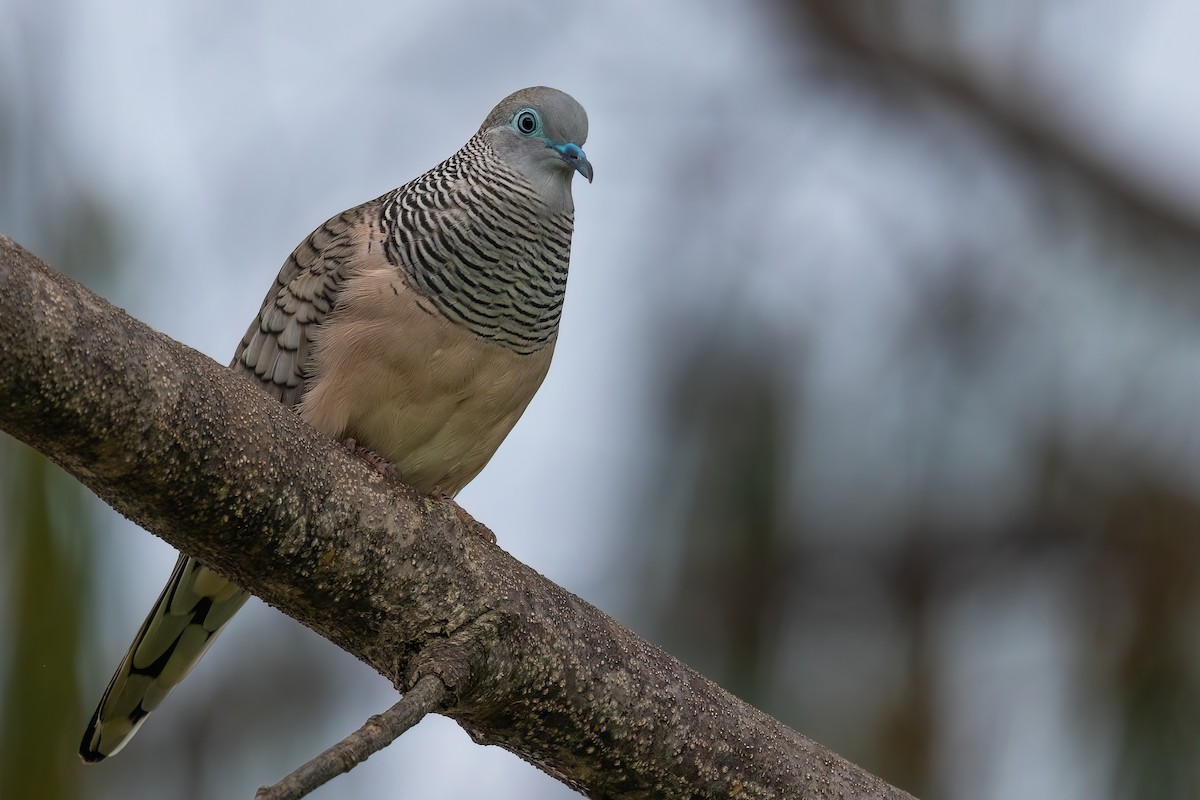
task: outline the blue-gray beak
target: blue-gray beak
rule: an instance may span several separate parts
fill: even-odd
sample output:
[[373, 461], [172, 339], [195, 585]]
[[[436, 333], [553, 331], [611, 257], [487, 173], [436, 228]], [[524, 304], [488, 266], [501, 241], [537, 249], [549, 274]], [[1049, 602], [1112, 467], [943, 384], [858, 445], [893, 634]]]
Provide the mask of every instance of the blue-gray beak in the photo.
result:
[[567, 143], [560, 145], [551, 145], [559, 154], [562, 159], [587, 179], [590, 183], [593, 179], [593, 169], [584, 152], [579, 146], [572, 143]]

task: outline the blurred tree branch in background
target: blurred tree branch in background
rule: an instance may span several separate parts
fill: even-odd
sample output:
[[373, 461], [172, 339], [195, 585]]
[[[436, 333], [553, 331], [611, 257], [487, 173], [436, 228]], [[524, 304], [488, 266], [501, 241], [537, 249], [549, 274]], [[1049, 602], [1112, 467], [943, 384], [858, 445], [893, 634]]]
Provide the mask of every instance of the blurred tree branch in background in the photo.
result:
[[[823, 49], [842, 63], [843, 73], [891, 101], [911, 104], [924, 95], [977, 121], [980, 131], [1007, 146], [1044, 179], [1060, 176], [1074, 182], [1079, 190], [1108, 205], [1128, 223], [1156, 233], [1200, 243], [1200, 220], [1196, 213], [1147, 186], [1132, 167], [1098, 155], [1080, 139], [1065, 132], [1053, 112], [1054, 99], [1043, 93], [1017, 50], [1001, 68], [977, 66], [965, 55], [955, 58], [956, 46], [964, 33], [957, 26], [972, 13], [962, 0], [937, 0], [913, 5], [865, 0], [785, 0], [776, 4], [783, 17], [794, 25], [799, 38]], [[1031, 34], [1037, 26], [1036, 12], [1026, 15]], [[922, 113], [919, 103], [914, 104], [913, 113]]]
[[[1164, 800], [1200, 796], [1200, 659], [1195, 622], [1200, 616], [1200, 512], [1193, 389], [1200, 370], [1200, 213], [1143, 175], [1136, 160], [1105, 153], [1071, 127], [1019, 47], [986, 51], [969, 35], [991, 4], [779, 0], [770, 11], [795, 63], [797, 103], [839, 108], [840, 132], [881, 154], [871, 164], [908, 158], [909, 172], [879, 177], [883, 197], [920, 198], [943, 225], [931, 236], [864, 189], [855, 234], [896, 273], [888, 317], [869, 329], [877, 348], [834, 346], [830, 320], [794, 299], [792, 327], [763, 320], [762, 301], [720, 307], [703, 321], [678, 320], [683, 352], [658, 365], [658, 450], [645, 475], [671, 477], [645, 496], [646, 526], [671, 552], [647, 552], [642, 595], [652, 633], [699, 669], [921, 798], [973, 796], [1023, 796], [1021, 753], [1037, 748], [1079, 768], [1058, 778], [1061, 795]], [[779, 271], [854, 272], [864, 265], [806, 252], [807, 239], [822, 238], [810, 227], [796, 232]], [[705, 227], [709, 240], [754, 243], [770, 233], [735, 223], [718, 207]], [[1045, 7], [1021, 3], [1003, 7], [1012, 29], [1036, 31]], [[729, 266], [700, 248], [687, 262], [687, 274], [719, 274]], [[779, 145], [805, 163], [834, 157], [795, 133], [802, 145]], [[674, 237], [684, 241], [702, 210], [686, 205]], [[731, 149], [719, 142], [685, 163], [716, 161]], [[855, 350], [877, 359], [830, 365], [831, 354]], [[853, 284], [868, 301], [875, 272]], [[706, 188], [706, 198], [729, 191], [732, 181]], [[782, 200], [757, 196], [756, 209]]]
[[82, 499], [77, 482], [68, 481], [43, 458], [11, 441], [0, 441], [4, 471], [13, 476], [0, 493], [0, 546], [4, 551], [4, 583], [11, 587], [10, 603], [2, 610], [16, 621], [14, 635], [4, 641], [4, 682], [0, 688], [3, 716], [0, 720], [0, 789], [5, 797], [70, 797], [78, 791], [77, 774], [60, 769], [63, 750], [70, 752], [78, 735], [76, 673], [80, 663], [84, 602], [88, 585], [87, 556], [91, 548], [89, 523], [81, 511]]

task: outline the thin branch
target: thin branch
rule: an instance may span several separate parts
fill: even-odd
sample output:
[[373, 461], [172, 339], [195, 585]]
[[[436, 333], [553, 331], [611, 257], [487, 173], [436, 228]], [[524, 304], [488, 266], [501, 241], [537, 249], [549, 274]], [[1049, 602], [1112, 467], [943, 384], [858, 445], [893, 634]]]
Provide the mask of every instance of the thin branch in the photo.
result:
[[438, 709], [447, 697], [447, 688], [437, 676], [427, 674], [388, 711], [371, 717], [362, 727], [291, 773], [272, 787], [262, 787], [256, 794], [256, 800], [298, 800], [334, 778], [348, 771], [391, 743], [406, 731], [417, 724], [425, 715]]

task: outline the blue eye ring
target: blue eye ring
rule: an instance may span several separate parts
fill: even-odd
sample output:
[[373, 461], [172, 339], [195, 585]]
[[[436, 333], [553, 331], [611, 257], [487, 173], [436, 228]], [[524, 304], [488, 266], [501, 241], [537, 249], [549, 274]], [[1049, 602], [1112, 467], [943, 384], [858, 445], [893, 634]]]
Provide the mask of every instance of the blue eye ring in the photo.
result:
[[532, 136], [540, 133], [542, 129], [542, 121], [537, 111], [531, 108], [524, 108], [517, 112], [512, 119], [512, 126], [521, 134], [527, 136]]

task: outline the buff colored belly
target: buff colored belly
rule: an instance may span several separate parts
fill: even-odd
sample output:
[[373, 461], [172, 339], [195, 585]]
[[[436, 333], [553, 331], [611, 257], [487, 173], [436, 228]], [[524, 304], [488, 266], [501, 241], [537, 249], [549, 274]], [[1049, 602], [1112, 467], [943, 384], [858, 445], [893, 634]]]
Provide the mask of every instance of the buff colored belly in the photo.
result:
[[351, 437], [396, 464], [404, 481], [424, 492], [436, 486], [450, 494], [456, 493], [485, 466], [539, 388], [548, 368], [553, 345], [526, 357], [483, 341], [424, 306], [392, 270], [355, 277], [354, 286], [343, 289], [343, 308], [331, 315], [315, 343], [312, 385], [299, 406], [302, 417], [334, 439]]

